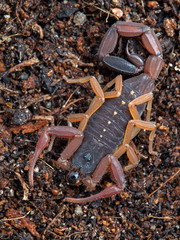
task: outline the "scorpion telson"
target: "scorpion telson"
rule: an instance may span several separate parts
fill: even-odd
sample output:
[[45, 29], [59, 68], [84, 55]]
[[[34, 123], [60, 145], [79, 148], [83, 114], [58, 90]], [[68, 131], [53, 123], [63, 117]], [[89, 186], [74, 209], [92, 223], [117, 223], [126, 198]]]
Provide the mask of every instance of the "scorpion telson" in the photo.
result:
[[[60, 167], [71, 172], [74, 169], [79, 169], [79, 173], [75, 172], [70, 173], [67, 180], [73, 184], [80, 180], [87, 186], [90, 191], [94, 190], [97, 184], [109, 169], [115, 183], [96, 194], [83, 198], [76, 198], [68, 197], [64, 200], [76, 203], [82, 203], [112, 196], [117, 194], [123, 191], [125, 187], [125, 181], [124, 172], [134, 168], [138, 163], [138, 158], [131, 144], [132, 139], [136, 136], [141, 129], [150, 130], [149, 139], [149, 154], [157, 154], [153, 150], [153, 140], [155, 135], [156, 125], [150, 121], [150, 116], [153, 96], [154, 80], [158, 77], [164, 63], [162, 59], [162, 52], [160, 44], [153, 30], [141, 23], [125, 22], [118, 21], [106, 32], [100, 46], [98, 53], [100, 61], [110, 68], [118, 72], [130, 74], [136, 74], [143, 70], [140, 75], [130, 78], [122, 82], [121, 74], [111, 81], [102, 89], [95, 77], [89, 76], [78, 79], [64, 79], [69, 83], [85, 83], [89, 81], [96, 96], [92, 101], [89, 108], [85, 113], [71, 114], [68, 117], [68, 122], [80, 122], [78, 129], [69, 126], [64, 126], [50, 127], [44, 130], [37, 144], [35, 152], [31, 161], [29, 172], [29, 179], [30, 185], [33, 185], [33, 177], [34, 167], [40, 154], [48, 144], [50, 139], [50, 135], [54, 135], [62, 138], [67, 138], [71, 140], [61, 154], [57, 162]], [[126, 49], [126, 53], [129, 61], [119, 57], [110, 55], [114, 50], [118, 42], [119, 36], [126, 37], [140, 37], [144, 47], [150, 54], [145, 62], [136, 54], [131, 54], [128, 49], [128, 43]], [[128, 165], [124, 167], [124, 171], [118, 159], [125, 153], [127, 154], [129, 161]], [[147, 109], [147, 114], [146, 121], [140, 118], [145, 109]], [[114, 86], [112, 91], [107, 90]]]

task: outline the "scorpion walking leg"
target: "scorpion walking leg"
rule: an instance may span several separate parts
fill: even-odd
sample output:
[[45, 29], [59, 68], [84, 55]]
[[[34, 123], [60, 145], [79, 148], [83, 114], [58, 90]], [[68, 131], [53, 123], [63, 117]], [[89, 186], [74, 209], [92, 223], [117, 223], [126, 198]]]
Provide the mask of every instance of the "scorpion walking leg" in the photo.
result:
[[125, 187], [125, 179], [122, 167], [120, 163], [117, 158], [112, 155], [106, 155], [100, 162], [96, 168], [92, 176], [92, 177], [87, 178], [83, 181], [85, 185], [91, 189], [94, 189], [97, 183], [101, 180], [102, 176], [106, 173], [107, 169], [109, 168], [114, 179], [116, 183], [116, 184], [106, 188], [99, 193], [90, 196], [85, 198], [65, 198], [66, 201], [76, 203], [83, 203], [109, 197], [117, 194], [123, 191]]
[[113, 154], [113, 157], [114, 155], [117, 159], [120, 158], [126, 151], [130, 164], [129, 162], [128, 166], [124, 167], [124, 170], [125, 172], [136, 166], [137, 166], [138, 162], [138, 158], [133, 148], [128, 144], [126, 144], [122, 145], [124, 144], [120, 145], [117, 149]]
[[[104, 97], [107, 98], [112, 98], [119, 97], [121, 95], [122, 89], [122, 75], [118, 75], [117, 77], [112, 80], [108, 83], [106, 85], [103, 89], [104, 93]], [[106, 90], [114, 85], [115, 83], [115, 90], [113, 91], [106, 92]]]
[[153, 123], [140, 120], [130, 120], [128, 124], [126, 130], [124, 138], [123, 144], [117, 148], [117, 149], [113, 154], [114, 156], [118, 158], [127, 151], [127, 155], [129, 159], [130, 163], [123, 169], [126, 171], [127, 171], [136, 166], [137, 166], [138, 162], [138, 159], [133, 149], [129, 144], [131, 140], [137, 133], [140, 129], [143, 129], [151, 131], [151, 132], [149, 136], [149, 152], [152, 154], [157, 154], [156, 152], [152, 151], [152, 145], [155, 133], [156, 127], [157, 126]]
[[[123, 76], [119, 75], [117, 77], [107, 84], [103, 90], [101, 88], [95, 77], [89, 76], [84, 78], [76, 79], [68, 79], [67, 82], [70, 83], [74, 83], [81, 82], [81, 83], [85, 82], [90, 81], [92, 87], [96, 95], [96, 96], [92, 101], [88, 110], [83, 114], [84, 113], [76, 114], [71, 114], [67, 117], [69, 122], [79, 122], [80, 120], [80, 124], [78, 129], [82, 131], [86, 128], [87, 123], [90, 117], [104, 102], [104, 98], [111, 98], [118, 97], [121, 95], [122, 85], [122, 77]], [[115, 85], [115, 89], [114, 91], [106, 92], [104, 93], [105, 90], [113, 85], [114, 83]], [[69, 124], [71, 127], [70, 123]]]
[[137, 119], [135, 120], [140, 120], [141, 118], [137, 110], [136, 105], [138, 105], [142, 104], [146, 102], [148, 102], [147, 105], [147, 114], [146, 121], [150, 121], [150, 116], [152, 103], [153, 95], [150, 91], [150, 93], [145, 94], [135, 99], [128, 104], [129, 109], [132, 116], [134, 120]]
[[[141, 120], [141, 118], [140, 117], [136, 107], [136, 105], [139, 105], [143, 103], [148, 102], [147, 107], [147, 112], [146, 123], [145, 121], [141, 121], [142, 123], [142, 124], [140, 128], [142, 128], [142, 130], [144, 125], [144, 129], [149, 130], [148, 129], [147, 127], [149, 126], [151, 129], [150, 128], [151, 133], [149, 137], [149, 153], [152, 154], [156, 155], [157, 153], [153, 151], [153, 142], [155, 134], [156, 129], [156, 125], [154, 123], [150, 122], [150, 115], [152, 106], [152, 102], [153, 94], [151, 93], [147, 93], [135, 99], [129, 103], [129, 109], [134, 120]], [[125, 135], [126, 137], [126, 134]]]
[[[156, 129], [156, 125], [154, 123], [150, 122], [150, 115], [152, 102], [153, 94], [151, 93], [147, 93], [135, 99], [129, 103], [129, 109], [134, 120], [129, 121], [126, 130], [123, 143], [117, 149], [113, 154], [114, 156], [118, 158], [123, 154], [126, 152], [130, 162], [123, 170], [127, 171], [134, 167], [138, 165], [138, 159], [133, 149], [129, 144], [131, 140], [135, 137], [140, 130], [141, 129], [143, 129], [151, 131], [150, 135], [149, 136], [149, 153], [152, 154], [156, 154], [158, 153], [154, 152], [152, 147]], [[148, 101], [147, 108], [147, 114], [146, 121], [141, 120], [141, 119], [137, 110], [136, 105], [139, 105], [144, 103]]]
[[148, 122], [140, 120], [130, 120], [128, 124], [126, 130], [124, 138], [123, 144], [129, 144], [130, 141], [134, 135], [134, 131], [133, 131], [135, 127], [139, 129], [142, 129], [151, 131], [150, 135], [149, 136], [149, 153], [152, 154], [156, 155], [157, 153], [152, 150], [152, 146], [155, 133], [156, 129], [156, 125], [154, 123], [150, 122]]
[[64, 79], [69, 83], [85, 83], [89, 81], [94, 92], [95, 92], [96, 96], [93, 100], [88, 110], [83, 114], [70, 114], [68, 117], [68, 121], [73, 122], [79, 122], [80, 120], [79, 130], [84, 131], [84, 130], [86, 127], [88, 120], [93, 113], [104, 103], [104, 95], [103, 91], [96, 78], [92, 76], [89, 76], [85, 77], [77, 79]]
[[82, 142], [83, 138], [83, 133], [79, 130], [75, 128], [71, 127], [61, 126], [57, 126], [55, 127], [49, 127], [49, 128], [44, 130], [44, 131], [41, 135], [37, 144], [36, 147], [35, 151], [30, 163], [29, 174], [29, 182], [32, 187], [33, 185], [33, 178], [34, 168], [37, 160], [42, 151], [48, 146], [50, 139], [50, 135], [53, 135], [59, 137], [71, 139], [70, 143], [67, 146], [62, 153], [59, 159], [58, 160], [58, 164], [63, 168], [68, 170], [69, 168], [69, 164], [68, 160], [79, 147]]
[[75, 114], [71, 114], [67, 117], [68, 121], [72, 123], [73, 122], [80, 122], [78, 129], [83, 132], [85, 129], [89, 119], [92, 114], [103, 104], [104, 100], [104, 98], [102, 99], [96, 96], [92, 101], [88, 110], [83, 114], [84, 113]]

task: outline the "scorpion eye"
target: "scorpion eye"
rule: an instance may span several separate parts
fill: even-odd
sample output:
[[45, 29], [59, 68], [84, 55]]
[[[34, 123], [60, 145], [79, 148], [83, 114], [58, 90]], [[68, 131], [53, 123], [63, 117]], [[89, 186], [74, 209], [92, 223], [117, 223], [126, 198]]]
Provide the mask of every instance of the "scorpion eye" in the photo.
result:
[[76, 183], [79, 176], [80, 175], [76, 172], [71, 172], [68, 176], [68, 182], [71, 184], [75, 184]]

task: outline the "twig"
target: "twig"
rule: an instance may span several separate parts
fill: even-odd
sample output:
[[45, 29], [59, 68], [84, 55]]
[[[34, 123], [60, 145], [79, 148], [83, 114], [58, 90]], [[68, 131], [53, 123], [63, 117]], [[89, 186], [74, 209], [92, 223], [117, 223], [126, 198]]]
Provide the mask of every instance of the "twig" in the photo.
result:
[[19, 94], [20, 92], [19, 91], [15, 91], [2, 86], [0, 86], [0, 90], [3, 91], [9, 92], [10, 93]]
[[172, 180], [175, 176], [179, 174], [180, 170], [180, 169], [166, 181], [162, 184], [161, 185], [160, 187], [159, 187], [154, 191], [150, 194], [149, 194], [148, 198], [158, 191], [160, 189], [167, 183]]
[[46, 221], [46, 219], [44, 215], [43, 214], [43, 213], [36, 205], [33, 201], [29, 201], [30, 204], [42, 215], [42, 223], [45, 223]]
[[71, 99], [75, 92], [76, 92], [80, 89], [79, 88], [78, 86], [69, 97], [66, 102], [62, 107], [63, 109], [66, 108], [67, 105], [70, 99]]
[[83, 231], [79, 232], [75, 232], [66, 236], [66, 238], [69, 238], [74, 235], [78, 235], [84, 233], [88, 233], [90, 231]]
[[43, 29], [42, 30], [41, 26], [36, 23], [32, 26], [32, 28], [34, 31], [39, 33], [40, 40], [41, 39], [43, 39], [44, 38]]
[[171, 6], [175, 15], [177, 16], [178, 14], [176, 9], [174, 5], [173, 4], [172, 0], [169, 0], [169, 3]]
[[144, 1], [142, 0], [141, 1], [143, 12], [145, 14]]
[[18, 12], [20, 8], [19, 4], [20, 6], [20, 4], [21, 3], [17, 2], [16, 9], [15, 10], [16, 16], [21, 25], [21, 26], [23, 30], [23, 25], [19, 17], [19, 13]]
[[105, 10], [98, 7], [92, 4], [85, 1], [83, 1], [84, 3], [93, 7], [107, 14], [108, 15], [106, 19], [106, 21], [107, 23], [107, 19], [109, 18], [109, 16], [115, 17], [118, 21], [120, 19], [114, 14], [109, 12], [111, 11], [109, 11]]
[[7, 36], [0, 36], [3, 37], [3, 40], [0, 40], [0, 43], [3, 43], [4, 42], [9, 38], [16, 36], [22, 36], [22, 34], [18, 33], [15, 34]]
[[25, 218], [31, 211], [32, 210], [29, 211], [23, 216], [15, 218], [11, 218], [7, 219], [8, 218], [0, 219], [0, 221], [8, 221], [21, 219]]
[[52, 239], [57, 239], [60, 238], [58, 239], [66, 238], [64, 236], [60, 236], [53, 232], [49, 230], [48, 229], [48, 233], [52, 234], [52, 236], [53, 234], [55, 238]]
[[170, 216], [160, 217], [154, 216], [150, 214], [147, 216], [152, 218], [159, 219], [164, 219], [165, 220], [178, 219], [176, 220], [180, 219], [180, 217], [179, 216], [175, 217], [168, 217]]
[[53, 170], [55, 169], [45, 161], [43, 159], [39, 159], [50, 168]]
[[[52, 98], [53, 97], [48, 94], [45, 95], [41, 96], [38, 98], [33, 98], [30, 100], [28, 101], [30, 102], [26, 103], [28, 104], [22, 107], [26, 108], [35, 103], [37, 104], [37, 103], [48, 100]], [[52, 96], [55, 97], [57, 96]]]
[[54, 117], [52, 116], [48, 116], [38, 115], [34, 115], [32, 118], [32, 120], [45, 120], [51, 122], [52, 125], [54, 125]]
[[71, 63], [73, 67], [77, 68], [77, 66], [84, 67], [94, 67], [94, 64], [92, 63], [87, 63], [83, 62], [79, 59], [73, 58], [74, 59], [68, 58], [64, 60], [63, 59], [63, 63], [70, 62]]
[[62, 108], [63, 108], [63, 111], [59, 112], [62, 114], [64, 112], [66, 112], [64, 111], [72, 105], [75, 104], [75, 103], [80, 101], [84, 99], [82, 98], [78, 99], [76, 99], [65, 106], [64, 104]]
[[35, 57], [33, 58], [32, 58], [23, 62], [19, 64], [18, 64], [10, 69], [8, 73], [14, 72], [15, 71], [19, 71], [22, 67], [31, 66], [34, 64], [39, 63], [39, 59]]
[[63, 215], [61, 214], [65, 211], [66, 207], [67, 206], [63, 206], [61, 210], [54, 218], [48, 225], [44, 231], [43, 236], [45, 235], [48, 230], [55, 221], [60, 215]]
[[18, 172], [15, 172], [15, 173], [19, 179], [22, 185], [24, 193], [23, 198], [23, 200], [26, 200], [24, 201], [28, 200], [29, 190], [28, 186], [25, 182], [24, 180]]

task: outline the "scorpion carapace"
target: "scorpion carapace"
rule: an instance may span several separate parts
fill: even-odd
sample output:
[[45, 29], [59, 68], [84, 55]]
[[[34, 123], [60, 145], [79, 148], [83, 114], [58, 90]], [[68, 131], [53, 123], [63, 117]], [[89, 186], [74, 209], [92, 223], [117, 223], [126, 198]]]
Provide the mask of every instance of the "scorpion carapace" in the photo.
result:
[[[30, 164], [29, 177], [30, 185], [33, 185], [33, 173], [35, 164], [40, 154], [49, 143], [50, 135], [54, 135], [58, 137], [71, 139], [58, 160], [58, 164], [61, 168], [71, 171], [67, 179], [73, 184], [79, 182], [79, 178], [87, 186], [90, 191], [94, 190], [96, 185], [101, 179], [108, 169], [110, 171], [115, 183], [96, 194], [85, 198], [65, 198], [65, 200], [71, 202], [82, 203], [112, 196], [123, 191], [125, 187], [125, 179], [122, 167], [118, 159], [126, 152], [130, 163], [124, 167], [124, 171], [127, 171], [138, 165], [138, 159], [134, 150], [130, 143], [131, 141], [138, 133], [142, 129], [150, 131], [149, 140], [149, 153], [156, 154], [152, 147], [155, 134], [156, 126], [153, 122], [150, 122], [150, 117], [153, 94], [154, 81], [158, 76], [163, 65], [161, 46], [153, 30], [143, 24], [130, 22], [129, 23], [118, 21], [107, 31], [102, 41], [98, 52], [99, 58], [108, 67], [117, 71], [132, 74], [136, 74], [143, 70], [144, 73], [126, 80], [122, 84], [122, 76], [119, 75], [111, 81], [102, 89], [95, 77], [89, 76], [78, 79], [68, 79], [64, 77], [68, 83], [84, 83], [89, 81], [96, 96], [92, 101], [89, 108], [85, 113], [71, 114], [68, 117], [69, 126], [64, 126], [50, 127], [44, 130], [37, 144], [35, 152]], [[150, 55], [144, 63], [139, 55], [129, 53], [127, 44], [126, 51], [128, 58], [131, 62], [119, 57], [110, 55], [116, 47], [119, 36], [126, 37], [140, 37], [144, 46]], [[146, 121], [141, 120], [141, 116], [146, 107], [147, 113]], [[78, 130], [71, 126], [71, 122], [80, 122]], [[113, 90], [107, 90], [114, 86]]]

